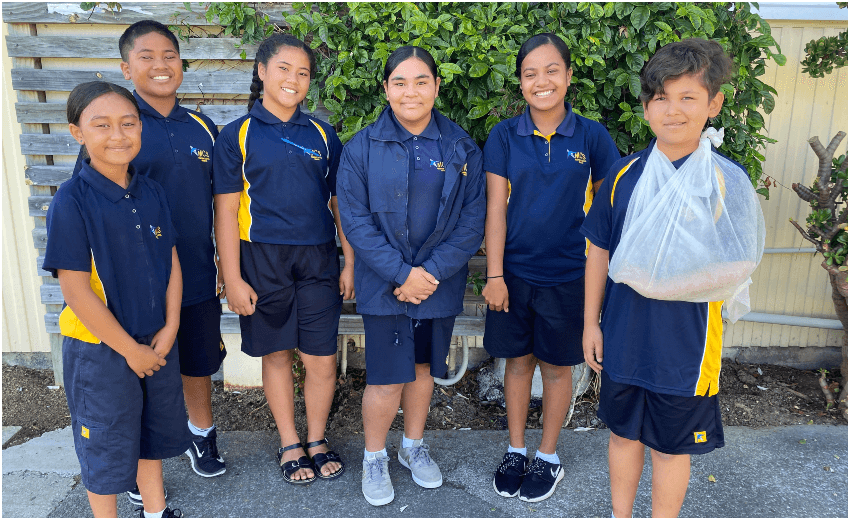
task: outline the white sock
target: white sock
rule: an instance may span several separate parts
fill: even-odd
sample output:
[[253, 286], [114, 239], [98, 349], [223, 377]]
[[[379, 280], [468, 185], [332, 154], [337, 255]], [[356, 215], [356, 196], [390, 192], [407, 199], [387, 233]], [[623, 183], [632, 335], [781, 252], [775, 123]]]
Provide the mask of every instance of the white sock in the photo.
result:
[[190, 422], [192, 421], [188, 421], [188, 426], [193, 435], [206, 437], [208, 433], [214, 429], [215, 425], [213, 424], [211, 427], [203, 429], [197, 427]]
[[416, 445], [418, 440], [418, 444], [422, 444], [423, 439], [408, 439], [403, 433], [402, 442], [402, 448], [409, 448], [413, 447]]
[[510, 453], [517, 453], [527, 457], [527, 449], [526, 447], [520, 448], [515, 448], [509, 444], [507, 452]]
[[364, 459], [373, 458], [374, 458], [378, 456], [388, 457], [387, 452], [385, 447], [381, 450], [374, 452], [370, 452], [364, 448]]
[[560, 465], [560, 460], [557, 453], [551, 454], [545, 454], [537, 450], [535, 457], [543, 460], [550, 463]]
[[161, 511], [156, 513], [150, 513], [145, 510], [144, 513], [144, 517], [147, 518], [162, 518], [163, 512], [164, 514], [165, 508]]

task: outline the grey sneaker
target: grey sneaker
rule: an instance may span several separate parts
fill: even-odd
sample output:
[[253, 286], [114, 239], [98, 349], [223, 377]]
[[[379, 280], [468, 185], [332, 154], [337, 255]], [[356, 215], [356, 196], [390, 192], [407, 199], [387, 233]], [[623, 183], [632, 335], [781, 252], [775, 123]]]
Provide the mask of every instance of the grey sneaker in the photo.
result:
[[401, 448], [398, 452], [398, 460], [402, 465], [411, 470], [413, 480], [419, 485], [426, 488], [436, 488], [442, 485], [442, 476], [440, 470], [435, 462], [431, 458], [429, 454], [429, 446], [423, 443], [423, 439], [414, 440], [414, 446], [410, 448]]
[[363, 459], [362, 486], [362, 491], [365, 498], [368, 503], [375, 506], [385, 505], [391, 502], [394, 498], [394, 491], [388, 469], [389, 456], [376, 456]]

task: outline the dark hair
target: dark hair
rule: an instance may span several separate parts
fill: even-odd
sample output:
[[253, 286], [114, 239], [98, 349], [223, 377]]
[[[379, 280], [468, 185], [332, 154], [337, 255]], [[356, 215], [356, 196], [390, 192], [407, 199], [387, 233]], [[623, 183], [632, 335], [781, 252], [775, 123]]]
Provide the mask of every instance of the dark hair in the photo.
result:
[[429, 69], [436, 80], [438, 76], [437, 66], [433, 57], [428, 51], [421, 47], [408, 45], [399, 48], [392, 52], [388, 58], [384, 68], [383, 81], [387, 82], [391, 74], [400, 64], [409, 58], [414, 57], [423, 62]]
[[301, 40], [290, 34], [276, 33], [263, 40], [256, 53], [255, 58], [252, 81], [250, 89], [251, 91], [248, 102], [248, 110], [250, 111], [253, 106], [255, 101], [260, 98], [263, 90], [263, 83], [258, 74], [258, 64], [261, 63], [267, 67], [270, 59], [277, 54], [280, 48], [284, 46], [297, 48], [305, 52], [308, 57], [310, 65], [310, 80], [314, 79], [316, 74], [316, 60], [313, 52], [311, 48]]
[[685, 75], [694, 75], [700, 78], [711, 99], [718, 93], [722, 84], [730, 80], [732, 61], [717, 41], [698, 38], [690, 38], [667, 44], [652, 56], [644, 68], [640, 76], [641, 86], [640, 101], [647, 104], [656, 94], [664, 92], [664, 83], [670, 79], [676, 79]]
[[180, 53], [178, 40], [168, 28], [168, 27], [159, 22], [152, 20], [143, 20], [133, 24], [126, 29], [119, 39], [119, 50], [123, 61], [127, 63], [130, 51], [134, 48], [136, 40], [140, 37], [153, 32], [161, 34], [170, 40], [175, 49], [178, 54]]
[[84, 110], [96, 99], [106, 94], [115, 93], [125, 98], [132, 103], [137, 113], [140, 112], [138, 103], [134, 96], [125, 88], [112, 83], [100, 81], [94, 81], [77, 85], [71, 92], [68, 99], [66, 107], [66, 115], [69, 123], [79, 126], [80, 117]]
[[549, 44], [554, 46], [561, 56], [564, 61], [566, 67], [570, 68], [571, 53], [565, 42], [558, 36], [552, 33], [540, 33], [526, 40], [520, 48], [516, 60], [516, 75], [519, 79], [521, 75], [522, 63], [529, 53], [541, 46]]

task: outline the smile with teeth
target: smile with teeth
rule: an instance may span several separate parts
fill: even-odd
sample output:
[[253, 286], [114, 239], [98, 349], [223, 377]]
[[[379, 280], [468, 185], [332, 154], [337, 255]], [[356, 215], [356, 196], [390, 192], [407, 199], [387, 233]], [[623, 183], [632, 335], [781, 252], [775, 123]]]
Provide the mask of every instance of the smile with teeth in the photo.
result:
[[151, 79], [156, 80], [160, 80], [160, 81], [164, 80], [168, 80], [172, 78], [169, 76], [155, 76]]
[[284, 87], [282, 87], [282, 89], [283, 91], [291, 94], [295, 94], [296, 92], [295, 90]]
[[546, 91], [535, 93], [535, 96], [540, 97], [548, 96], [554, 92], [553, 90], [548, 90]]

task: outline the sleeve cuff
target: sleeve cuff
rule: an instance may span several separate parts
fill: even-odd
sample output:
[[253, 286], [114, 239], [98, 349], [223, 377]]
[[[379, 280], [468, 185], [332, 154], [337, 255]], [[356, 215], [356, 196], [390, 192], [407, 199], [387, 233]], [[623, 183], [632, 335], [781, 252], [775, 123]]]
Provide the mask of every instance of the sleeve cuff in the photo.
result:
[[396, 282], [398, 286], [403, 285], [406, 281], [409, 275], [412, 270], [412, 266], [408, 264], [403, 263], [401, 268], [396, 276], [394, 281]]
[[422, 267], [439, 281], [441, 281], [442, 277], [436, 264], [433, 260], [429, 258], [429, 259], [422, 263]]

